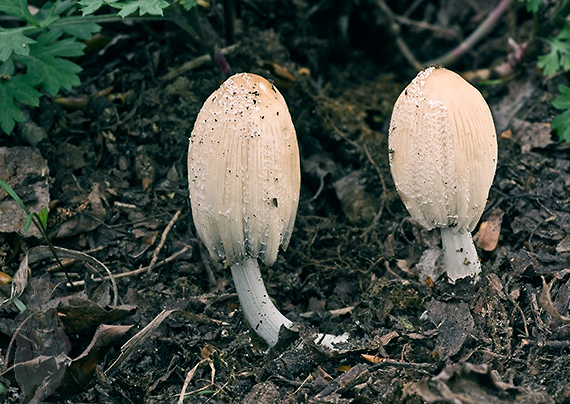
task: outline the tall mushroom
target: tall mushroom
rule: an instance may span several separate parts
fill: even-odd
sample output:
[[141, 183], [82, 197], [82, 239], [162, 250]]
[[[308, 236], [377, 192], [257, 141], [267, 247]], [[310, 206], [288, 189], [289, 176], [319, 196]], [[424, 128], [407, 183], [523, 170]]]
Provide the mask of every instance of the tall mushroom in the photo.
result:
[[275, 261], [279, 248], [286, 249], [290, 239], [298, 206], [300, 187], [300, 162], [295, 130], [285, 100], [275, 86], [262, 77], [253, 74], [241, 73], [230, 77], [205, 102], [198, 115], [191, 135], [188, 158], [189, 186], [192, 214], [197, 233], [214, 259], [222, 260], [230, 267], [242, 309], [252, 328], [272, 347], [276, 344], [281, 326], [291, 328], [292, 322], [282, 315], [269, 298], [259, 270], [258, 259], [271, 266]]
[[481, 269], [471, 234], [482, 214], [494, 176], [497, 162], [497, 143], [495, 129], [490, 109], [479, 91], [457, 74], [443, 68], [429, 67], [419, 73], [400, 95], [395, 104], [389, 128], [389, 158], [391, 171], [397, 191], [411, 216], [426, 229], [440, 228], [443, 248], [448, 277], [451, 282], [469, 276], [477, 277]]

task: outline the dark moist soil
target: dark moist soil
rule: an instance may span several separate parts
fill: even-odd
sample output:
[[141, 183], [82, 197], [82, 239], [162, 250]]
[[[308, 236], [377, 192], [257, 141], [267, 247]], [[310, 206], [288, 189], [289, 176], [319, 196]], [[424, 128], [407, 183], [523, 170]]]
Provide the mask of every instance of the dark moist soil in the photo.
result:
[[[63, 403], [177, 403], [183, 388], [191, 403], [422, 403], [426, 402], [531, 403], [570, 403], [570, 327], [549, 313], [567, 315], [570, 298], [570, 149], [551, 134], [548, 124], [556, 114], [551, 104], [559, 84], [568, 84], [565, 75], [546, 79], [536, 70], [536, 56], [547, 50], [538, 42], [510, 76], [476, 84], [491, 105], [497, 126], [500, 159], [481, 224], [492, 232], [476, 229], [483, 272], [477, 285], [463, 279], [450, 286], [443, 273], [439, 233], [425, 231], [412, 221], [394, 189], [387, 161], [387, 128], [394, 99], [416, 73], [402, 57], [387, 16], [374, 1], [281, 1], [237, 1], [236, 49], [225, 57], [233, 72], [252, 71], [273, 81], [286, 98], [297, 130], [302, 162], [301, 200], [291, 243], [272, 267], [261, 267], [269, 293], [283, 313], [300, 325], [300, 332], [288, 332], [272, 350], [251, 330], [242, 315], [229, 270], [212, 260], [196, 236], [190, 212], [186, 169], [187, 141], [202, 103], [226, 78], [211, 62], [185, 72], [180, 66], [208, 52], [174, 24], [157, 22], [104, 26], [104, 44], [80, 60], [83, 84], [57, 102], [44, 96], [41, 108], [30, 111], [31, 120], [47, 131], [49, 137], [36, 145], [49, 166], [50, 213], [48, 227], [54, 246], [85, 252], [103, 262], [114, 275], [140, 271], [117, 279], [117, 302], [108, 281], [102, 288], [92, 266], [70, 259], [64, 262], [72, 280], [86, 279], [85, 285], [70, 291], [61, 270], [49, 259], [35, 263], [21, 300], [32, 314], [17, 315], [15, 307], [3, 309], [0, 342], [3, 369], [23, 361], [29, 374], [12, 370], [2, 374], [0, 395], [5, 402], [18, 402], [18, 396], [40, 391], [41, 381], [58, 390], [50, 400]], [[432, 30], [403, 23], [399, 32], [419, 61], [428, 61], [453, 48], [478, 25], [495, 2], [437, 2], [388, 1], [394, 13], [431, 24]], [[533, 20], [516, 1], [491, 33], [450, 68], [471, 73], [505, 62], [509, 53], [508, 38], [524, 43], [533, 35]], [[12, 233], [0, 235], [0, 270], [13, 276], [28, 249], [44, 242]], [[165, 310], [174, 310], [124, 357], [119, 357], [122, 345]], [[331, 352], [312, 343], [315, 331], [350, 335], [349, 342]], [[46, 366], [51, 371], [42, 373], [32, 351], [39, 349], [53, 360], [63, 349], [74, 362]], [[224, 37], [222, 5], [214, 0], [209, 10], [201, 10], [219, 36]], [[0, 141], [0, 146], [27, 145], [19, 134]], [[115, 325], [107, 331], [94, 336], [100, 324]], [[549, 296], [541, 295], [544, 279], [552, 289]], [[68, 107], [76, 101], [89, 101], [82, 109]], [[85, 350], [89, 360], [77, 360]], [[26, 337], [32, 349], [26, 355]]]

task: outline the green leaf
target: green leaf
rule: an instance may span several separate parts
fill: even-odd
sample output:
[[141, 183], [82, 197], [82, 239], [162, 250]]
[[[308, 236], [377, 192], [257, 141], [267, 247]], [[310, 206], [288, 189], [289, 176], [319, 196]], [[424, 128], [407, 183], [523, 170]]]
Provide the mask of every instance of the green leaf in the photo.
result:
[[0, 28], [0, 62], [6, 62], [11, 57], [12, 53], [23, 56], [29, 55], [30, 50], [29, 45], [36, 42], [32, 39], [23, 34], [21, 29], [10, 29], [8, 30]]
[[12, 132], [16, 122], [22, 122], [27, 120], [19, 108], [18, 102], [24, 103], [35, 107], [39, 106], [39, 101], [42, 94], [34, 88], [39, 83], [34, 78], [24, 75], [12, 76], [14, 70], [12, 62], [5, 62], [0, 69], [0, 106], [0, 127], [5, 133], [9, 134]]
[[12, 302], [20, 312], [20, 313], [24, 313], [27, 309], [24, 303], [16, 296], [12, 296], [11, 299]]
[[109, 4], [105, 1], [103, 0], [80, 0], [78, 4], [81, 8], [82, 13], [84, 16], [87, 15], [95, 13], [97, 11], [103, 6]]
[[555, 108], [560, 109], [570, 109], [570, 87], [563, 85], [559, 85], [558, 90], [560, 94], [553, 102], [552, 104]]
[[39, 26], [38, 20], [29, 12], [28, 7], [27, 0], [0, 0], [0, 12], [5, 13], [27, 22], [35, 26]]
[[566, 110], [556, 117], [551, 123], [551, 128], [555, 130], [560, 140], [570, 142], [570, 87], [560, 85], [558, 89], [561, 94], [554, 100], [552, 104], [556, 109]]
[[124, 18], [135, 13], [138, 10], [141, 16], [146, 14], [163, 16], [163, 10], [169, 6], [169, 3], [164, 0], [128, 0], [130, 1], [118, 2], [110, 5], [121, 10], [118, 15]]
[[53, 14], [60, 15], [65, 13], [71, 10], [77, 4], [77, 0], [57, 0], [53, 7]]
[[40, 214], [36, 214], [38, 219], [44, 230], [47, 228], [47, 223], [49, 211], [49, 207], [45, 207], [38, 213]]
[[0, 187], [4, 188], [9, 195], [9, 196], [13, 198], [24, 211], [28, 214], [30, 214], [30, 213], [23, 202], [16, 193], [11, 186], [2, 180], [0, 180]]
[[75, 86], [80, 84], [80, 80], [77, 74], [82, 70], [78, 65], [61, 57], [74, 57], [83, 56], [84, 43], [77, 42], [75, 38], [68, 38], [61, 40], [56, 40], [62, 33], [58, 30], [50, 30], [41, 34], [37, 39], [37, 43], [31, 45], [30, 55], [26, 57], [21, 57], [18, 59], [28, 67], [27, 74], [38, 81], [50, 95], [56, 95], [62, 87], [68, 90]]
[[193, 7], [197, 6], [197, 1], [195, 0], [179, 0], [179, 2], [183, 7], [186, 11], [190, 11]]
[[91, 39], [93, 34], [101, 31], [101, 26], [95, 23], [83, 22], [80, 22], [72, 24], [67, 24], [51, 28], [51, 30], [59, 30], [62, 34], [64, 33], [76, 37], [81, 40], [87, 40]]
[[542, 69], [545, 76], [549, 76], [561, 70], [566, 72], [570, 70], [570, 26], [566, 25], [557, 36], [544, 40], [550, 45], [551, 49], [549, 53], [538, 57], [538, 67]]
[[542, 4], [542, 0], [519, 0], [519, 2], [521, 2], [525, 3], [526, 8], [527, 12], [529, 12], [533, 14], [537, 14]]
[[25, 225], [24, 230], [25, 233], [27, 233], [34, 217], [34, 214], [32, 213], [28, 215]]
[[557, 134], [560, 140], [567, 142], [570, 142], [570, 110], [566, 110], [566, 111], [556, 117], [551, 123], [551, 127]]

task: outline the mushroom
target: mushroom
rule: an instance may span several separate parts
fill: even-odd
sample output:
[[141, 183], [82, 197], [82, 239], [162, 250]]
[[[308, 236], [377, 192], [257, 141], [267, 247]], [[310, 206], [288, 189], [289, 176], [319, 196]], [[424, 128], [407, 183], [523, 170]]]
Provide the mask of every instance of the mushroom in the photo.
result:
[[251, 327], [272, 347], [277, 343], [281, 326], [292, 328], [292, 322], [279, 312], [269, 297], [261, 276], [258, 259], [270, 266], [275, 262], [279, 248], [286, 250], [291, 236], [299, 200], [300, 186], [300, 162], [295, 130], [285, 100], [275, 86], [261, 76], [242, 72], [227, 79], [205, 102], [197, 117], [190, 139], [188, 159], [189, 186], [192, 214], [197, 233], [214, 259], [221, 260], [230, 268], [242, 309]]
[[497, 161], [497, 143], [495, 129], [491, 112], [480, 92], [456, 73], [443, 68], [429, 67], [418, 74], [399, 96], [395, 104], [390, 124], [388, 141], [390, 169], [398, 192], [404, 204], [414, 220], [428, 230], [440, 228], [448, 279], [453, 283], [458, 279], [471, 276], [476, 279], [481, 270], [480, 264], [471, 234], [482, 214], [495, 173]]

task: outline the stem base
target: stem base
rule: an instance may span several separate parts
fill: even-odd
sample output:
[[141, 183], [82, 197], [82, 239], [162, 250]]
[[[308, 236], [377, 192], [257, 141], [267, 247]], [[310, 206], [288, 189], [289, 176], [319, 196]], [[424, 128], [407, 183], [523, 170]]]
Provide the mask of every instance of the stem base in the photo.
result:
[[449, 282], [454, 283], [458, 279], [470, 276], [477, 281], [481, 268], [480, 264], [473, 240], [470, 232], [466, 231], [462, 232], [454, 233], [451, 228], [441, 228], [441, 235], [444, 255]]

